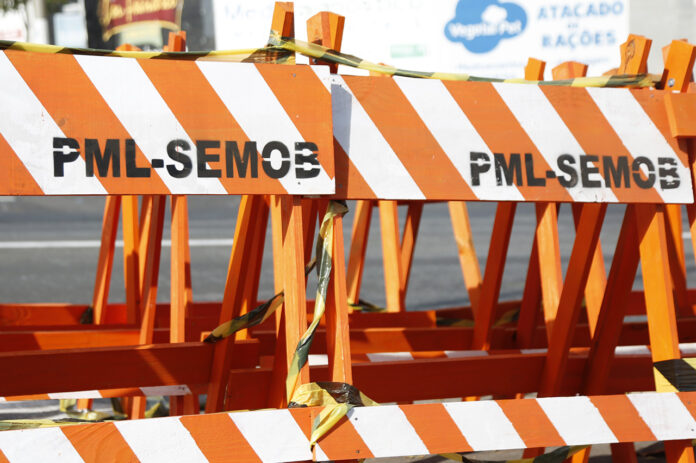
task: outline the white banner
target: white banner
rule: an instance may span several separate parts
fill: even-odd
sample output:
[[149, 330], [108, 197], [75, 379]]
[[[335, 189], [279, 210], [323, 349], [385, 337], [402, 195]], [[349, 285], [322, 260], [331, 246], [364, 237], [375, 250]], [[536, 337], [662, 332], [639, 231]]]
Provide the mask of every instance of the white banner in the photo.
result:
[[17, 41], [27, 41], [27, 37], [25, 21], [23, 12], [16, 10], [11, 10], [4, 12], [0, 12], [0, 40]]
[[[296, 0], [295, 7], [297, 38], [306, 38], [305, 20], [322, 9], [346, 16], [343, 51], [374, 61], [414, 70], [459, 72], [492, 77], [522, 77], [524, 65], [529, 57], [546, 60], [548, 69], [562, 62], [571, 60], [589, 64], [589, 75], [598, 75], [619, 65], [619, 46], [628, 36], [629, 0], [579, 1], [523, 0]], [[266, 42], [273, 9], [273, 0], [258, 0], [246, 3], [230, 0], [214, 0], [216, 43], [218, 49], [257, 47]]]

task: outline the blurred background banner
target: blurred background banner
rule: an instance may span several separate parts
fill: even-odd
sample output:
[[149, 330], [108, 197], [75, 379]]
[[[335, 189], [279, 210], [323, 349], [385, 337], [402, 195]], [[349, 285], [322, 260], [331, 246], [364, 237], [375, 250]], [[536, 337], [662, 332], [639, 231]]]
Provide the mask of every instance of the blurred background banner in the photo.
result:
[[183, 0], [101, 0], [99, 6], [99, 18], [102, 25], [103, 39], [107, 42], [115, 33], [124, 33], [132, 30], [143, 31], [148, 29], [159, 28], [175, 31], [180, 30]]
[[0, 14], [0, 40], [21, 41], [27, 41], [27, 33], [22, 12], [15, 10], [14, 11], [10, 11]]
[[[696, 42], [696, 0], [489, 0], [296, 0], [295, 5], [297, 39], [306, 39], [305, 21], [319, 11], [326, 10], [346, 16], [342, 50], [369, 60], [415, 70], [456, 72], [495, 77], [522, 77], [527, 57], [546, 60], [548, 70], [564, 61], [575, 60], [589, 65], [588, 75], [598, 75], [619, 65], [618, 46], [631, 33], [645, 35], [655, 42], [648, 62], [650, 71], [660, 72], [662, 68], [661, 48], [675, 38], [684, 38]], [[274, 0], [0, 0], [0, 39], [51, 43], [68, 46], [112, 49], [125, 42], [147, 49], [160, 49], [165, 43], [170, 29], [186, 30], [188, 50], [211, 50], [259, 47], [267, 42]], [[360, 73], [342, 66], [342, 73]]]
[[[618, 65], [617, 47], [629, 34], [629, 0], [590, 1], [586, 0], [363, 0], [299, 0], [295, 2], [297, 25], [318, 11], [330, 10], [346, 17], [343, 45], [343, 51], [374, 61], [382, 61], [398, 67], [420, 70], [458, 72], [497, 77], [522, 77], [527, 58], [531, 56], [543, 58], [551, 67], [569, 59], [589, 64], [589, 75], [600, 74]], [[242, 2], [235, 0], [213, 0], [216, 28], [216, 43], [219, 48], [234, 48], [263, 43], [273, 7], [273, 0]], [[298, 38], [303, 38], [304, 28], [297, 27]]]

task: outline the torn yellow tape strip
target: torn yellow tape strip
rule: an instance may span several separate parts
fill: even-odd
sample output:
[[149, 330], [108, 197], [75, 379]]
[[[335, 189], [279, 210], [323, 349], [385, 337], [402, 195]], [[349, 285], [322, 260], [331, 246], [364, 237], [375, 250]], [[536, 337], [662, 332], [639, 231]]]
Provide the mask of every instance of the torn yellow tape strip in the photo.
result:
[[41, 428], [66, 426], [82, 424], [90, 422], [88, 421], [73, 419], [58, 420], [42, 419], [18, 419], [14, 420], [0, 420], [0, 432], [3, 431], [25, 429]]
[[267, 301], [261, 304], [252, 310], [242, 315], [220, 325], [213, 330], [206, 338], [203, 342], [213, 343], [230, 336], [238, 331], [260, 324], [273, 314], [282, 304], [284, 299], [284, 293], [280, 292]]
[[[77, 399], [60, 399], [59, 409], [69, 417], [54, 420], [48, 419], [26, 419], [0, 420], [0, 431], [53, 427], [58, 427], [100, 422], [108, 422], [124, 420], [128, 418], [121, 410], [114, 409], [113, 413], [89, 410], [75, 410]], [[151, 418], [169, 416], [169, 410], [161, 399], [145, 412], [145, 418]], [[112, 404], [118, 401], [117, 399], [112, 399]]]
[[120, 420], [128, 418], [125, 414], [114, 411], [114, 413], [110, 413], [92, 410], [76, 410], [77, 403], [77, 399], [60, 399], [59, 406], [59, 410], [67, 415], [71, 419], [89, 422], [95, 422], [111, 420]]
[[289, 403], [287, 408], [310, 407], [324, 407], [313, 421], [310, 438], [311, 447], [336, 424], [351, 408], [365, 406], [375, 406], [379, 404], [369, 398], [352, 385], [340, 382], [315, 382], [301, 385], [297, 387]]

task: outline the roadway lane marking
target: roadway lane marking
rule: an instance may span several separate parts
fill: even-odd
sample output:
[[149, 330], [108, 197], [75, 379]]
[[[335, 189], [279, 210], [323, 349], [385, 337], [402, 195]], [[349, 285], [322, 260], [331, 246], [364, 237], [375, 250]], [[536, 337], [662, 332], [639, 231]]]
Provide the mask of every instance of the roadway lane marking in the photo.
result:
[[[98, 240], [62, 240], [58, 241], [44, 240], [38, 240], [36, 241], [0, 241], [0, 249], [56, 249], [79, 248], [99, 248], [102, 243]], [[231, 246], [233, 241], [232, 239], [190, 239], [189, 242], [190, 247], [214, 247]], [[166, 247], [171, 247], [171, 240], [163, 240], [162, 245]], [[123, 247], [123, 240], [116, 240], [116, 247]]]

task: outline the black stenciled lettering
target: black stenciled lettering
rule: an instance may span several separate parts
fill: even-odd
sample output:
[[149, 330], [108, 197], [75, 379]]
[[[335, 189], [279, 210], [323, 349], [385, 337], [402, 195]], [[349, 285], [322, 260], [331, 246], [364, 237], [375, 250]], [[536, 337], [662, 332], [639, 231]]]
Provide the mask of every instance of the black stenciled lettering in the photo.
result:
[[226, 173], [227, 177], [234, 177], [235, 165], [239, 178], [246, 178], [247, 170], [250, 170], [250, 178], [258, 178], [258, 168], [257, 149], [256, 142], [252, 141], [248, 141], [244, 143], [243, 154], [241, 155], [236, 141], [227, 141], [225, 150], [226, 154]]
[[[635, 183], [639, 188], [646, 189], [652, 188], [654, 185], [656, 177], [654, 171], [654, 166], [652, 162], [646, 157], [641, 157], [635, 158], [632, 164], [633, 179]], [[645, 166], [648, 172], [647, 180], [642, 178], [641, 171], [641, 165]]]
[[514, 183], [519, 186], [523, 185], [521, 157], [519, 153], [511, 153], [509, 159], [509, 163], [506, 163], [504, 154], [500, 153], [494, 153], [494, 162], [496, 178], [496, 183], [499, 187], [503, 185], [503, 178], [505, 182], [505, 185], [510, 186]]
[[220, 149], [220, 142], [216, 140], [196, 140], [196, 152], [198, 175], [199, 178], [219, 178], [222, 174], [220, 169], [209, 169], [207, 165], [208, 162], [219, 162], [219, 154], [208, 154], [207, 149]]
[[[318, 148], [316, 144], [311, 142], [295, 142], [295, 170], [296, 178], [300, 179], [313, 178], [319, 175], [320, 171], [320, 164], [317, 158], [318, 156]], [[308, 169], [305, 168], [306, 163], [312, 166]], [[304, 154], [304, 150], [309, 150], [310, 154]]]
[[677, 167], [677, 160], [673, 158], [658, 157], [658, 171], [660, 179], [660, 186], [663, 190], [670, 189], [674, 189], [679, 187], [680, 183]]
[[120, 177], [120, 143], [118, 139], [107, 139], [102, 153], [97, 139], [85, 139], [85, 151], [86, 173], [88, 177], [94, 176], [94, 164], [96, 163], [98, 172], [100, 177], [107, 177], [109, 174], [109, 165], [111, 164], [113, 173], [113, 177]]
[[170, 159], [181, 165], [180, 169], [174, 164], [168, 164], [166, 168], [170, 176], [174, 178], [186, 178], [192, 171], [192, 161], [190, 157], [186, 152], [190, 151], [191, 147], [187, 141], [178, 139], [169, 142], [167, 146], [167, 153]]
[[54, 177], [64, 177], [64, 167], [65, 163], [73, 162], [79, 157], [80, 153], [79, 149], [80, 147], [78, 141], [72, 138], [53, 137], [53, 150]]
[[590, 175], [599, 173], [599, 169], [593, 164], [598, 161], [599, 157], [595, 155], [580, 155], [580, 161], [579, 161], [581, 177], [581, 183], [583, 187], [588, 188], [602, 188], [602, 182], [598, 180], [591, 180]]
[[534, 164], [533, 155], [530, 153], [525, 153], [525, 168], [528, 186], [546, 186], [546, 179], [543, 177], [535, 177], [534, 172]]
[[[484, 173], [490, 170], [491, 167], [490, 162], [490, 158], [488, 154], [483, 152], [475, 152], [471, 151], [470, 154], [470, 166], [472, 186], [480, 186], [480, 174]], [[483, 163], [478, 162], [483, 160]]]
[[[276, 141], [270, 141], [264, 147], [262, 153], [262, 159], [263, 157], [262, 165], [264, 172], [271, 178], [277, 179], [285, 176], [289, 172], [290, 166], [290, 154], [288, 149], [282, 142]], [[279, 168], [274, 168], [272, 164], [271, 158], [274, 151], [279, 151], [282, 160]]]
[[572, 165], [576, 162], [574, 157], [568, 154], [563, 154], [557, 158], [557, 165], [559, 169], [564, 175], [557, 176], [558, 181], [561, 186], [565, 188], [571, 188], [576, 186], [578, 182], [578, 174], [576, 170]]
[[125, 144], [126, 177], [145, 178], [150, 177], [151, 173], [150, 167], [138, 167], [136, 164], [136, 145], [133, 139], [126, 139]]
[[629, 189], [630, 186], [630, 173], [628, 160], [628, 156], [619, 156], [616, 160], [616, 165], [614, 165], [614, 160], [609, 156], [605, 156], [603, 159], [604, 175], [607, 187], [611, 188], [612, 186], [621, 187], [622, 177], [624, 180], [624, 186]]

